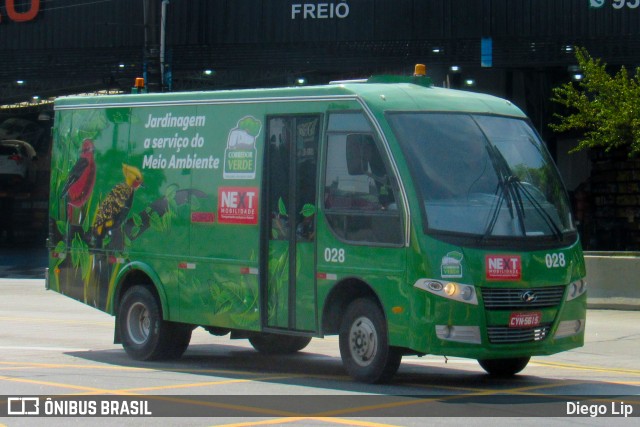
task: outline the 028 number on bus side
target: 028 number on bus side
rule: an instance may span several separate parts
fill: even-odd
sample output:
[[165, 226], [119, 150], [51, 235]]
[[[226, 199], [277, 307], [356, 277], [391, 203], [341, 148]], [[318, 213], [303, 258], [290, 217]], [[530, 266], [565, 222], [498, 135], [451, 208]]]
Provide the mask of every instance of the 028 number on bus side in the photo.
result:
[[336, 248], [325, 248], [324, 253], [324, 259], [326, 262], [337, 263], [345, 263], [345, 250]]

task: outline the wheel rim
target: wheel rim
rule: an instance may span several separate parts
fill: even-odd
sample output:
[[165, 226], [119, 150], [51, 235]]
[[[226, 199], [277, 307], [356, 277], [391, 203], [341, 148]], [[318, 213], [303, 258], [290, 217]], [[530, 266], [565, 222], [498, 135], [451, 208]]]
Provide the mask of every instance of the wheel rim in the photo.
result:
[[377, 353], [378, 341], [377, 332], [374, 325], [371, 320], [365, 317], [360, 317], [355, 321], [350, 329], [349, 336], [349, 347], [353, 360], [359, 365], [365, 367], [371, 364]]
[[147, 340], [149, 336], [151, 328], [151, 321], [147, 307], [141, 303], [134, 303], [128, 311], [127, 320], [128, 335], [135, 344], [140, 345], [144, 344]]

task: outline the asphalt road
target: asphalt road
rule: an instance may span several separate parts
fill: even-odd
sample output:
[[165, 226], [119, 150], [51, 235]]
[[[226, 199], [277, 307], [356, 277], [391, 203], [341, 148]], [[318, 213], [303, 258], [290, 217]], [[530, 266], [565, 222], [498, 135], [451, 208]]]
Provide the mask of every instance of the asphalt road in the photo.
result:
[[[210, 426], [310, 425], [315, 426], [349, 425], [370, 427], [436, 425], [551, 425], [584, 424], [631, 425], [638, 419], [622, 419], [622, 409], [631, 408], [636, 418], [640, 413], [640, 312], [595, 310], [588, 311], [586, 345], [582, 348], [551, 356], [534, 358], [522, 374], [512, 379], [491, 379], [473, 360], [437, 357], [406, 357], [393, 383], [386, 385], [367, 385], [354, 382], [343, 372], [336, 337], [314, 339], [306, 349], [296, 355], [267, 357], [254, 351], [247, 341], [212, 336], [200, 328], [196, 330], [190, 346], [181, 360], [170, 362], [136, 362], [128, 358], [120, 346], [112, 344], [114, 318], [44, 288], [44, 281], [39, 279], [0, 279], [0, 406], [3, 398], [29, 396], [53, 396], [59, 403], [65, 399], [102, 402], [111, 399], [143, 399], [154, 414], [151, 418], [134, 417], [118, 418], [98, 417], [82, 418], [20, 417], [0, 418], [0, 426], [133, 425], [147, 426], [152, 424]], [[581, 401], [587, 415], [557, 418], [575, 406]], [[591, 418], [588, 411], [594, 409], [608, 412]], [[181, 416], [159, 418], [164, 414]]]

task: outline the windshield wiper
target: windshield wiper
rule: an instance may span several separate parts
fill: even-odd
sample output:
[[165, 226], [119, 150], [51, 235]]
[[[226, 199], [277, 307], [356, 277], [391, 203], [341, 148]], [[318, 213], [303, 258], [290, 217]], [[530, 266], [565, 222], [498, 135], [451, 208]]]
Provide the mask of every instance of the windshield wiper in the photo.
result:
[[498, 148], [488, 143], [487, 150], [500, 180], [496, 195], [500, 189], [498, 201], [482, 238], [483, 240], [490, 236], [498, 220], [503, 201], [507, 202], [511, 218], [513, 219], [515, 210], [523, 236], [527, 236], [525, 221], [525, 208], [521, 193], [534, 208], [536, 212], [540, 215], [555, 237], [561, 242], [563, 237], [562, 232], [552, 217], [536, 199], [516, 175], [513, 174], [506, 160]]
[[483, 235], [482, 239], [485, 239], [491, 235], [499, 217], [503, 202], [506, 201], [510, 217], [513, 219], [516, 215], [523, 231], [523, 235], [526, 235], [524, 228], [524, 216], [525, 216], [523, 203], [519, 193], [514, 190], [514, 182], [518, 178], [514, 176], [502, 177], [499, 173], [500, 179], [496, 193], [498, 196], [498, 200], [492, 214], [491, 218]]
[[514, 209], [524, 235], [525, 235], [524, 226], [524, 209], [522, 200], [517, 192], [513, 188], [513, 178], [518, 179], [511, 172], [506, 160], [495, 146], [489, 143], [486, 147], [488, 153], [498, 177], [499, 181], [496, 191], [498, 198], [495, 209], [493, 210], [491, 218], [483, 235], [482, 240], [486, 239], [491, 235], [499, 217], [503, 202], [506, 201], [511, 219], [514, 219]]
[[512, 177], [516, 179], [513, 181], [515, 185], [516, 191], [521, 191], [534, 208], [543, 219], [546, 224], [553, 233], [559, 242], [563, 240], [563, 234], [561, 230], [556, 222], [553, 218], [536, 199], [523, 182], [517, 177]]

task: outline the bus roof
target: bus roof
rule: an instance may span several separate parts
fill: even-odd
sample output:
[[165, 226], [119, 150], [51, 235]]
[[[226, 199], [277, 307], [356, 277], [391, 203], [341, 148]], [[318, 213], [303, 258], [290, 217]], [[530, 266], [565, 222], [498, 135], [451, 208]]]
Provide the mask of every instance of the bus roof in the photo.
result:
[[368, 105], [371, 110], [382, 112], [387, 111], [423, 111], [462, 112], [496, 114], [519, 117], [525, 117], [524, 113], [509, 101], [489, 95], [472, 92], [427, 86], [411, 83], [361, 83], [339, 82], [335, 84], [265, 89], [252, 89], [213, 91], [113, 95], [78, 97], [80, 96], [58, 98], [55, 102], [55, 110], [79, 108], [111, 108], [137, 106], [199, 105], [223, 103], [262, 103], [288, 101], [359, 100]]

